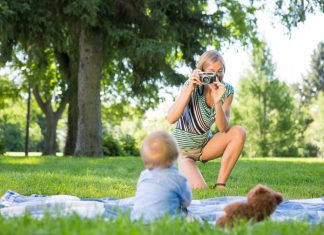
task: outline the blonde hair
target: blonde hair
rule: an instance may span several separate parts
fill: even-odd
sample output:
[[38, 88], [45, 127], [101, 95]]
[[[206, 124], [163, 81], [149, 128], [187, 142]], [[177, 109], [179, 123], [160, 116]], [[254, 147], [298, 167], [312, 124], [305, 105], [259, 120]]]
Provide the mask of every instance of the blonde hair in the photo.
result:
[[198, 67], [196, 68], [202, 71], [205, 71], [205, 69], [214, 63], [218, 61], [219, 61], [222, 63], [225, 73], [225, 62], [223, 58], [220, 53], [215, 50], [211, 50], [204, 52], [200, 57], [199, 61], [196, 67]]
[[164, 131], [157, 131], [150, 134], [143, 140], [140, 152], [146, 168], [151, 169], [158, 167], [162, 168], [166, 168], [172, 165], [177, 158], [179, 153], [177, 145], [174, 139], [171, 135]]

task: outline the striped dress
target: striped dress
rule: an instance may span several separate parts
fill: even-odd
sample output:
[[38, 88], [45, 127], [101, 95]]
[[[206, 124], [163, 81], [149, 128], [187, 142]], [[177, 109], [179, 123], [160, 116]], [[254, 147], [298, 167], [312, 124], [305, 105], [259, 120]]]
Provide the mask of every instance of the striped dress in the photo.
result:
[[[215, 122], [215, 116], [216, 114], [214, 106], [210, 107], [209, 108], [206, 102], [204, 93], [199, 92], [200, 87], [196, 86], [195, 90], [192, 92], [191, 97], [181, 116], [177, 122], [173, 131], [173, 135], [180, 149], [200, 149], [204, 147], [208, 141], [208, 139], [212, 136], [211, 129], [212, 124]], [[223, 82], [226, 88], [226, 90], [221, 100], [222, 105], [224, 101], [229, 95], [234, 94], [234, 89], [230, 84]], [[188, 86], [189, 83], [187, 79], [184, 85]]]

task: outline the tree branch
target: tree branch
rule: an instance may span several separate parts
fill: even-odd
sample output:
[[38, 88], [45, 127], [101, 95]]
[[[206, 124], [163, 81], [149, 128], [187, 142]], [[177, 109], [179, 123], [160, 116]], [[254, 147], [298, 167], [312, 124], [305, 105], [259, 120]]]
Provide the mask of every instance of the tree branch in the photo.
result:
[[47, 109], [47, 105], [43, 101], [40, 95], [38, 88], [38, 86], [35, 86], [33, 89], [33, 93], [36, 100], [39, 106], [43, 112], [45, 114], [46, 114], [48, 110]]
[[68, 88], [63, 94], [62, 99], [56, 112], [54, 113], [57, 118], [59, 119], [61, 116], [69, 100], [68, 97], [69, 97], [69, 93], [70, 89]]

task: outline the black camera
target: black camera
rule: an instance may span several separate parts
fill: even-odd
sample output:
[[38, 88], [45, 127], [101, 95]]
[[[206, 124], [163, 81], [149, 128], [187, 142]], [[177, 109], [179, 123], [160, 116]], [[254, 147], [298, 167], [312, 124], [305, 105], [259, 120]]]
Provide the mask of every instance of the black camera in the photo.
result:
[[203, 85], [207, 85], [212, 83], [216, 81], [216, 79], [220, 79], [218, 78], [218, 74], [213, 72], [199, 72], [198, 74], [201, 82], [202, 82]]

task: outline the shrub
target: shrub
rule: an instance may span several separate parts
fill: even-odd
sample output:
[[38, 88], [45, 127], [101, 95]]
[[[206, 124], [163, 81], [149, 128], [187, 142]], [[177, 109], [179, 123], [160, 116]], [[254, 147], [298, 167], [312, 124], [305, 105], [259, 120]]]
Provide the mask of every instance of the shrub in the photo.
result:
[[139, 151], [137, 147], [136, 146], [136, 141], [134, 137], [128, 134], [126, 134], [121, 137], [120, 141], [122, 149], [125, 155], [136, 156], [140, 155], [139, 154]]
[[21, 128], [19, 123], [9, 123], [5, 122], [0, 124], [0, 129], [2, 132], [3, 143], [5, 144], [5, 147], [7, 151], [24, 151], [24, 138], [22, 134], [22, 128]]
[[2, 154], [6, 152], [5, 141], [5, 139], [4, 139], [2, 134], [0, 129], [0, 154]]
[[306, 143], [304, 147], [303, 145], [303, 155], [301, 156], [306, 157], [317, 157], [319, 154], [319, 150], [321, 149], [317, 148], [319, 147], [311, 143]]
[[104, 133], [103, 144], [103, 151], [105, 156], [121, 156], [122, 154], [122, 150], [121, 145], [120, 145], [118, 140], [114, 138], [111, 134], [106, 133], [105, 135]]

